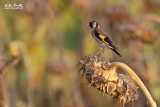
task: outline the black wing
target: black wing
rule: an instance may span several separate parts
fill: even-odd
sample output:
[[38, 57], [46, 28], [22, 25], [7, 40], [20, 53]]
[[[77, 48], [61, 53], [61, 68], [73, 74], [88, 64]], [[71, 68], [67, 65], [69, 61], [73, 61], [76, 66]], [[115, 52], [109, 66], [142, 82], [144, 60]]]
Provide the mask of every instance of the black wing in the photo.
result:
[[114, 46], [112, 42], [109, 38], [110, 37], [105, 37], [104, 39], [109, 45], [115, 49], [119, 49], [118, 48]]

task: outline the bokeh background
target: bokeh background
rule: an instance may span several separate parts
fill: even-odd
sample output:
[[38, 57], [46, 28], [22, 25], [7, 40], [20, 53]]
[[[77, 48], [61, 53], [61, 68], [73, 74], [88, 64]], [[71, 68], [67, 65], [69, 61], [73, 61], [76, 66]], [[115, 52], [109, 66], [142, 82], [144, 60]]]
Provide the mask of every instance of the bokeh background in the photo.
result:
[[[7, 105], [10, 107], [120, 107], [120, 104], [112, 99], [107, 95], [103, 96], [103, 93], [98, 91], [92, 87], [83, 79], [78, 75], [78, 69], [75, 67], [81, 57], [88, 55], [98, 49], [99, 47], [93, 39], [91, 35], [91, 29], [86, 24], [90, 21], [94, 20], [98, 22], [101, 27], [108, 33], [116, 46], [118, 47], [122, 57], [118, 56], [109, 50], [106, 50], [103, 59], [107, 59], [111, 62], [118, 61], [125, 63], [131, 67], [139, 76], [145, 84], [159, 106], [160, 104], [160, 41], [159, 37], [160, 31], [160, 0], [0, 0], [0, 52], [3, 57], [8, 58], [12, 56], [19, 56], [19, 62], [13, 67], [9, 69], [5, 75], [5, 87], [7, 99]], [[125, 107], [131, 107], [132, 105], [136, 107], [147, 107], [149, 105], [143, 93], [139, 89], [139, 100], [126, 104]], [[22, 4], [24, 9], [20, 10], [6, 9], [4, 7], [6, 3], [15, 4], [13, 3]]]

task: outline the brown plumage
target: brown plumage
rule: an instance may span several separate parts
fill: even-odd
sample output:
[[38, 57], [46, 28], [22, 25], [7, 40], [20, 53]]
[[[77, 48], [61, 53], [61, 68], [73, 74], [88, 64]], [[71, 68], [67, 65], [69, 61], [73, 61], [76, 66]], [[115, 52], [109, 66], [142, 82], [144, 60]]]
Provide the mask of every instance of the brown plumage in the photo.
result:
[[92, 21], [87, 24], [92, 28], [92, 35], [93, 37], [100, 47], [102, 47], [106, 48], [107, 47], [112, 50], [118, 55], [121, 57], [121, 56], [118, 52], [117, 50], [119, 49], [115, 46], [114, 45], [110, 39], [105, 31], [101, 29], [96, 21]]

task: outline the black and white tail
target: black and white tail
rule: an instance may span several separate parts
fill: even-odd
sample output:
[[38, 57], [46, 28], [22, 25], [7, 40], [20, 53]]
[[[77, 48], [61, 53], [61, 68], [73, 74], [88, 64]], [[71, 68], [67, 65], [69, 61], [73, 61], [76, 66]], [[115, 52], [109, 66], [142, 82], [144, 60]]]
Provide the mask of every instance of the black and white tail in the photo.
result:
[[112, 48], [109, 49], [112, 49], [118, 56], [122, 57], [118, 52], [116, 49]]

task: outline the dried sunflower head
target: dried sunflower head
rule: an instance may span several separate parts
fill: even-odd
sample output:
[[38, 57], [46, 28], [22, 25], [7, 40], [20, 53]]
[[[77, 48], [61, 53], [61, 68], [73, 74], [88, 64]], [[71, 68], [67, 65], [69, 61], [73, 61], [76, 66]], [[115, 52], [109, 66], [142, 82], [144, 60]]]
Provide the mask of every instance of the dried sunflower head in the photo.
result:
[[102, 61], [97, 54], [95, 54], [91, 57], [88, 57], [88, 56], [81, 58], [80, 61], [81, 68], [79, 71], [79, 72], [82, 71], [82, 78], [86, 78], [86, 79], [90, 85], [91, 84], [94, 87], [101, 91], [105, 94], [107, 94], [112, 97], [112, 98], [117, 100], [124, 105], [126, 103], [130, 101], [133, 101], [138, 98], [137, 91], [137, 87], [132, 84], [131, 81], [127, 80], [123, 74], [118, 74], [116, 71], [116, 67], [112, 66], [109, 62], [105, 61]]

